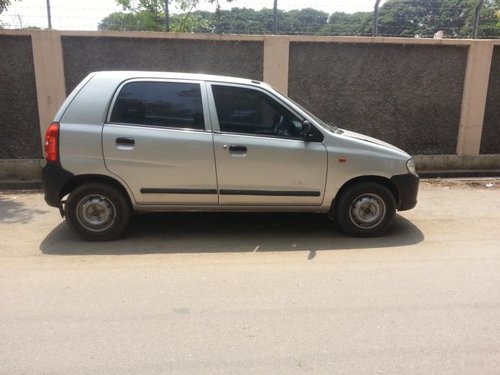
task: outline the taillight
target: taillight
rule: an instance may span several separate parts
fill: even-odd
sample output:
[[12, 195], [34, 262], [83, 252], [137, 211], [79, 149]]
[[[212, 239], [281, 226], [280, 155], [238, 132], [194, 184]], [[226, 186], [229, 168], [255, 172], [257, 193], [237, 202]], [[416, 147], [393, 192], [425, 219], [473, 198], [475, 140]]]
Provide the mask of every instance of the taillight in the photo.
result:
[[45, 139], [45, 156], [47, 162], [59, 162], [59, 123], [53, 122], [48, 128], [46, 132]]

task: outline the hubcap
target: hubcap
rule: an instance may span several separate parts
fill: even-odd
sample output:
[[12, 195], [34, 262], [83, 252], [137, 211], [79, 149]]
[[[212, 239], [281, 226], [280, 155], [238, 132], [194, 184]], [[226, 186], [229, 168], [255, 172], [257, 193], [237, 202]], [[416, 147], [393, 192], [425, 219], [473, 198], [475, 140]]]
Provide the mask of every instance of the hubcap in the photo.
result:
[[113, 225], [115, 219], [116, 211], [112, 202], [107, 198], [101, 195], [89, 195], [80, 200], [77, 206], [77, 219], [80, 224], [89, 231], [100, 232], [107, 230]]
[[362, 229], [370, 229], [375, 227], [381, 223], [385, 216], [386, 212], [386, 206], [382, 198], [376, 194], [369, 193], [358, 196], [352, 203], [349, 212], [350, 218], [353, 224]]

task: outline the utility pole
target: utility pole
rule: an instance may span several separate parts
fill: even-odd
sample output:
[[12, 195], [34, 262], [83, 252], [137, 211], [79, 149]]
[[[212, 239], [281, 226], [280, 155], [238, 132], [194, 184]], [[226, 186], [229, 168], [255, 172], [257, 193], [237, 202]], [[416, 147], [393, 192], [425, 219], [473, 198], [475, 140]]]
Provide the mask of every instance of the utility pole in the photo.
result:
[[484, 0], [480, 0], [476, 8], [475, 9], [475, 13], [473, 27], [473, 33], [472, 37], [473, 39], [477, 39], [478, 27], [479, 29], [480, 14], [481, 8], [484, 2]]
[[273, 15], [273, 34], [276, 35], [277, 33], [277, 0], [274, 0]]
[[169, 0], [165, 0], [164, 2], [165, 18], [165, 31], [168, 32], [170, 31], [169, 18]]
[[376, 0], [374, 8], [374, 12], [373, 29], [373, 35], [375, 38], [378, 34], [378, 15], [379, 5], [381, 0]]
[[46, 0], [47, 8], [47, 13], [48, 25], [48, 29], [50, 30], [52, 29], [51, 16], [50, 0]]

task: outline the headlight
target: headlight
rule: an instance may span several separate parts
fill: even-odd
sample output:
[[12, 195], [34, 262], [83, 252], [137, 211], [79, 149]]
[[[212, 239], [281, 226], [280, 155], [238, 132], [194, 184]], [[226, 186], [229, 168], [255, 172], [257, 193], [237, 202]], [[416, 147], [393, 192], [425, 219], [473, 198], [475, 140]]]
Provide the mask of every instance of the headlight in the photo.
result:
[[410, 173], [415, 175], [417, 174], [416, 172], [415, 163], [413, 159], [412, 158], [408, 160], [406, 166], [407, 164], [407, 168]]

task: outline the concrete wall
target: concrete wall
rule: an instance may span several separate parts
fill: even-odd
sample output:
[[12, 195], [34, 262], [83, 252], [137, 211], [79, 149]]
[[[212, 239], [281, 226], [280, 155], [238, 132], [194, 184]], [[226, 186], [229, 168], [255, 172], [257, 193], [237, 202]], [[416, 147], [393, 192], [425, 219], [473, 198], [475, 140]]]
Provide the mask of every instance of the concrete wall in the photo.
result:
[[263, 43], [256, 41], [214, 41], [134, 38], [97, 37], [63, 36], [62, 41], [64, 67], [66, 79], [66, 91], [68, 95], [78, 83], [90, 72], [100, 70], [140, 70], [202, 73], [245, 77], [259, 80], [263, 80]]
[[0, 35], [0, 145], [0, 159], [34, 159], [42, 157], [40, 142], [39, 121], [37, 106], [37, 97], [31, 40], [29, 36]]
[[494, 49], [490, 75], [484, 123], [481, 141], [481, 154], [500, 154], [500, 46], [496, 46]]
[[460, 116], [463, 86], [467, 57], [467, 48], [463, 46], [347, 44], [291, 42], [290, 49], [289, 95], [309, 108], [314, 113], [324, 120], [352, 130], [379, 138], [404, 149], [413, 154], [455, 154]]
[[391, 38], [231, 35], [123, 32], [18, 31], [0, 30], [0, 44], [2, 56], [0, 60], [0, 179], [6, 178], [2, 171], [9, 170], [8, 178], [24, 178], [29, 173], [15, 167], [15, 160], [28, 160], [32, 172], [40, 163], [43, 136], [48, 125], [65, 97], [81, 79], [91, 71], [109, 69], [130, 69], [199, 72], [246, 77], [265, 81], [305, 105], [321, 117], [346, 128], [365, 133], [398, 145], [416, 156], [417, 165], [421, 170], [462, 169], [500, 169], [499, 113], [500, 93], [500, 40], [447, 40]]

